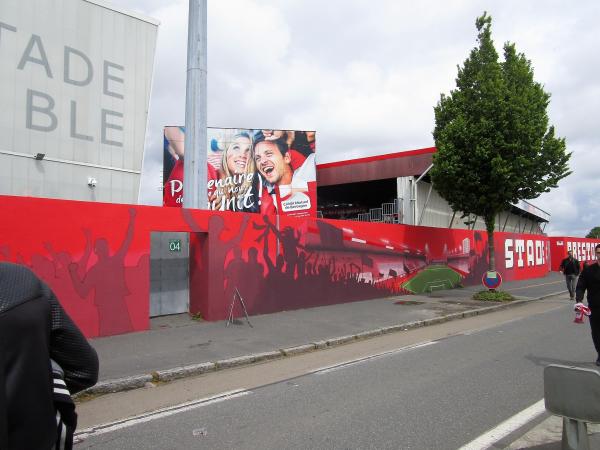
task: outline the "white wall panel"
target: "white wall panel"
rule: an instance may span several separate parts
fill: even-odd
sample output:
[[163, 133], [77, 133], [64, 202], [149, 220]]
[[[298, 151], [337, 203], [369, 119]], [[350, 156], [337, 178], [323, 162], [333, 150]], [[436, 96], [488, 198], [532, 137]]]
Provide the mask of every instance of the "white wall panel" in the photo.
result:
[[[448, 228], [453, 214], [452, 210], [447, 202], [433, 189], [429, 198], [429, 203], [425, 204], [429, 190], [430, 184], [421, 180], [418, 185], [417, 190], [417, 200], [419, 219], [423, 213], [421, 225], [435, 227]], [[501, 231], [523, 233], [532, 233], [537, 234], [541, 233], [540, 225], [535, 221], [515, 214], [509, 211], [499, 214], [495, 226], [495, 231]], [[473, 226], [465, 224], [466, 221], [474, 220], [473, 215], [469, 218], [461, 218], [462, 213], [457, 211], [452, 224], [452, 229], [463, 229], [472, 228]], [[485, 230], [486, 228], [483, 218], [477, 217], [474, 225], [475, 230]]]
[[[0, 194], [17, 195], [38, 195], [44, 197], [136, 203], [143, 155], [158, 22], [125, 11], [113, 9], [100, 0], [0, 0], [0, 131], [0, 160], [3, 164]], [[96, 190], [90, 190], [87, 185], [89, 175], [103, 181]], [[36, 153], [45, 153], [45, 159], [41, 161], [32, 160]]]

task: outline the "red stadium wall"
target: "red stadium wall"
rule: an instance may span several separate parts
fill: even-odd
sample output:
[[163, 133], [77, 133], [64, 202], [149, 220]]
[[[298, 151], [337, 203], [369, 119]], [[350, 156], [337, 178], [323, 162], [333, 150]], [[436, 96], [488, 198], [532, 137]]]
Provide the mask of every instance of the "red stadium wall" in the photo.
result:
[[[458, 284], [477, 285], [487, 268], [487, 238], [484, 232], [374, 223], [367, 223], [223, 212], [0, 196], [3, 220], [0, 224], [0, 259], [28, 265], [54, 290], [62, 304], [88, 337], [104, 336], [148, 329], [149, 324], [150, 274], [150, 235], [152, 231], [181, 231], [190, 233], [190, 312], [198, 312], [209, 321], [226, 319], [234, 288], [242, 293], [250, 315], [425, 291]], [[544, 276], [549, 270], [549, 239], [538, 235], [495, 233], [497, 267], [506, 281]]]
[[551, 271], [558, 271], [560, 263], [566, 257], [569, 250], [573, 250], [573, 256], [582, 263], [586, 262], [591, 263], [595, 262], [596, 260], [594, 252], [595, 246], [600, 243], [600, 239], [592, 239], [572, 237], [550, 237], [551, 261]]

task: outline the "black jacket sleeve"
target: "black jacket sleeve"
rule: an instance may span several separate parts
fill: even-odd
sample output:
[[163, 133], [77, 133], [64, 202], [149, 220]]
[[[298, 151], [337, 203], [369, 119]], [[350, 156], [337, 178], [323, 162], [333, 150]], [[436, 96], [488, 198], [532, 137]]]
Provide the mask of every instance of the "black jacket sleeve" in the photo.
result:
[[8, 448], [8, 422], [7, 411], [5, 405], [7, 404], [6, 385], [4, 370], [4, 365], [3, 358], [4, 350], [2, 347], [2, 343], [0, 340], [0, 449]]
[[50, 357], [64, 370], [64, 379], [70, 392], [75, 393], [94, 385], [98, 378], [99, 364], [96, 352], [59, 303], [54, 294], [48, 287], [44, 285], [44, 293], [48, 298], [51, 308]]

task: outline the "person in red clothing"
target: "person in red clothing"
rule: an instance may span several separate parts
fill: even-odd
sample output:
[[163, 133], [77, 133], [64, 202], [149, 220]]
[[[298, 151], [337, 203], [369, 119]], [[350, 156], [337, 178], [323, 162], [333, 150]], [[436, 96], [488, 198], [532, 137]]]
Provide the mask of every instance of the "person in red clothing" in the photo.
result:
[[[177, 160], [169, 178], [165, 184], [163, 190], [163, 206], [177, 206], [179, 207], [183, 206], [183, 187], [184, 165], [184, 160], [183, 157]], [[210, 181], [218, 178], [218, 173], [211, 164], [207, 164], [207, 177]], [[209, 197], [212, 195], [210, 188], [208, 192]], [[214, 193], [214, 188], [212, 190]]]
[[[168, 176], [163, 188], [163, 206], [175, 206], [179, 207], [183, 206], [183, 188], [184, 166], [184, 147], [185, 133], [181, 127], [165, 127], [165, 137], [166, 151], [175, 162]], [[214, 166], [209, 163], [207, 165], [207, 180], [218, 179], [218, 173]], [[212, 193], [210, 189], [207, 195], [211, 196]]]
[[[262, 187], [261, 208], [261, 213], [272, 213], [274, 208], [283, 213], [305, 214], [311, 207], [309, 183], [315, 184], [315, 173], [314, 154], [309, 155], [297, 169], [292, 166], [292, 158], [287, 144], [283, 139], [271, 140], [264, 140], [256, 141], [254, 150], [257, 169], [261, 176]], [[271, 211], [266, 211], [266, 204], [272, 204]], [[294, 204], [283, 205], [287, 200], [291, 200]]]
[[309, 135], [310, 132], [302, 132], [290, 130], [260, 130], [255, 137], [255, 142], [266, 141], [274, 141], [284, 142], [287, 146], [290, 159], [290, 164], [293, 170], [297, 169], [303, 165], [307, 157], [312, 153], [314, 153], [314, 131], [312, 134], [312, 148], [311, 145]]
[[[165, 127], [164, 134], [165, 141], [164, 178], [166, 181], [163, 188], [163, 206], [182, 206], [183, 193], [184, 153], [184, 145], [185, 135], [182, 127]], [[172, 165], [171, 169], [167, 168]]]

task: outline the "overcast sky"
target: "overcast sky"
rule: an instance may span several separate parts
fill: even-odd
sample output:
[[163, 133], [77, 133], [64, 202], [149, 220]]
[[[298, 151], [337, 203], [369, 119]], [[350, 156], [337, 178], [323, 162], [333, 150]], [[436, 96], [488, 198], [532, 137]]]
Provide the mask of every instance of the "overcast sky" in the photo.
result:
[[[313, 0], [208, 0], [208, 126], [222, 127], [317, 130], [317, 163], [328, 162], [433, 146], [434, 108], [442, 92], [447, 93], [454, 87], [458, 64], [462, 64], [476, 43], [475, 19], [486, 10], [493, 17], [492, 32], [497, 51], [501, 54], [503, 42], [510, 41], [532, 61], [536, 78], [552, 96], [549, 110], [550, 122], [567, 141], [573, 174], [561, 182], [558, 188], [530, 202], [553, 215], [547, 231], [554, 235], [583, 236], [600, 221], [600, 159], [596, 153], [600, 139], [600, 60], [597, 53], [600, 46], [600, 1], [505, 0], [501, 1]], [[114, 5], [140, 12], [160, 21], [140, 202], [160, 205], [159, 181], [162, 164], [162, 126], [184, 124], [188, 0], [111, 0]]]

